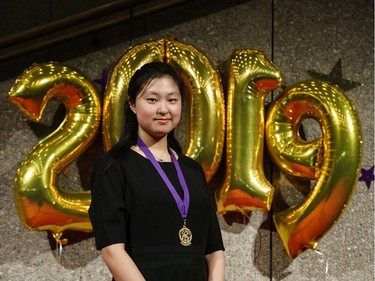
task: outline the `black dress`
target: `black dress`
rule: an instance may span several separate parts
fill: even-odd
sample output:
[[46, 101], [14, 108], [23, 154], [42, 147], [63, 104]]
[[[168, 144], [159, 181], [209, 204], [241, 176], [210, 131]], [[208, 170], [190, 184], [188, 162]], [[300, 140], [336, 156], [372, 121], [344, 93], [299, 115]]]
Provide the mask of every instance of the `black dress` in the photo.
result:
[[[97, 249], [116, 243], [125, 243], [126, 251], [132, 258], [147, 281], [175, 280], [184, 281], [207, 281], [207, 268], [204, 256], [218, 250], [224, 250], [221, 233], [213, 203], [210, 197], [202, 168], [198, 163], [183, 155], [179, 155], [178, 160], [188, 186], [190, 197], [190, 204], [186, 224], [192, 233], [192, 243], [189, 247], [181, 245], [178, 234], [183, 222], [175, 200], [149, 159], [144, 157], [133, 150], [129, 150], [122, 161], [116, 165], [112, 165], [110, 169], [105, 169], [108, 162], [108, 153], [96, 161], [92, 177], [92, 201], [90, 206], [89, 213], [93, 228]], [[165, 162], [160, 164], [181, 197], [182, 191], [173, 162]]]

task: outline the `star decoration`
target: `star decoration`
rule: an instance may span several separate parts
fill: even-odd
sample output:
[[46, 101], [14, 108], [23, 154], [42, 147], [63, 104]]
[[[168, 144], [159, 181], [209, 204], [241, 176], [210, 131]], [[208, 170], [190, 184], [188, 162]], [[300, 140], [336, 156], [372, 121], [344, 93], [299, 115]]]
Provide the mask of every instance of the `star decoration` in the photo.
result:
[[342, 73], [341, 59], [339, 59], [329, 74], [326, 74], [320, 73], [310, 70], [307, 71], [310, 76], [315, 79], [325, 80], [325, 81], [338, 85], [342, 90], [347, 91], [348, 91], [362, 85], [362, 83], [345, 79], [343, 78]]
[[359, 181], [361, 181], [365, 182], [368, 189], [370, 188], [372, 180], [373, 182], [374, 180], [374, 166], [371, 167], [371, 168], [367, 170], [363, 168], [361, 168], [361, 175], [359, 179]]
[[102, 77], [99, 79], [93, 80], [97, 83], [101, 85], [101, 90], [103, 94], [105, 91], [106, 86], [109, 76], [108, 72], [105, 70], [103, 70], [102, 73]]

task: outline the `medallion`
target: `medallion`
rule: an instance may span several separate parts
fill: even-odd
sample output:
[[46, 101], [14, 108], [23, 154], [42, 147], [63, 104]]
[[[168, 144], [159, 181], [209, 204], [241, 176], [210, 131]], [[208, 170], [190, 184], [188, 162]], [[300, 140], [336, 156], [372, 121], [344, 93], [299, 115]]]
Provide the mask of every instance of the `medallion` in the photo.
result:
[[189, 246], [191, 245], [192, 237], [192, 233], [189, 228], [187, 228], [185, 224], [184, 224], [182, 228], [179, 231], [179, 236], [181, 245], [185, 246]]

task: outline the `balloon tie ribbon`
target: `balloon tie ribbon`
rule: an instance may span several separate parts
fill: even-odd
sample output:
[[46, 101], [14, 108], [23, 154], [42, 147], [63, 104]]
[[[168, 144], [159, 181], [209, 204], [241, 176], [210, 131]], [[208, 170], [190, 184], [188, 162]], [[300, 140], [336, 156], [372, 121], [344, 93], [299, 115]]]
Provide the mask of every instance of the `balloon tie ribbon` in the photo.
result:
[[68, 243], [68, 239], [64, 238], [65, 239], [61, 239], [61, 236], [64, 234], [60, 232], [57, 233], [54, 233], [52, 234], [56, 242], [56, 249], [58, 261], [60, 264], [61, 262], [62, 255], [63, 245], [66, 245]]
[[328, 279], [327, 278], [329, 267], [329, 263], [326, 255], [325, 255], [321, 252], [319, 250], [315, 250], [314, 252], [321, 256], [323, 259], [324, 257], [325, 262], [325, 266], [324, 277], [323, 279], [324, 281]]

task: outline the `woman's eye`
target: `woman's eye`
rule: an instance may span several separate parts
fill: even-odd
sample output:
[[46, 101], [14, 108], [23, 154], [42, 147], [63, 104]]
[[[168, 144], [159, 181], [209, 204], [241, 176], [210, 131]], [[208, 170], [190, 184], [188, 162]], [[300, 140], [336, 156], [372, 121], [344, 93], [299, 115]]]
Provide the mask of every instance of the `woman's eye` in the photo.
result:
[[154, 102], [153, 103], [157, 101], [155, 98], [150, 98], [146, 99], [150, 102]]

